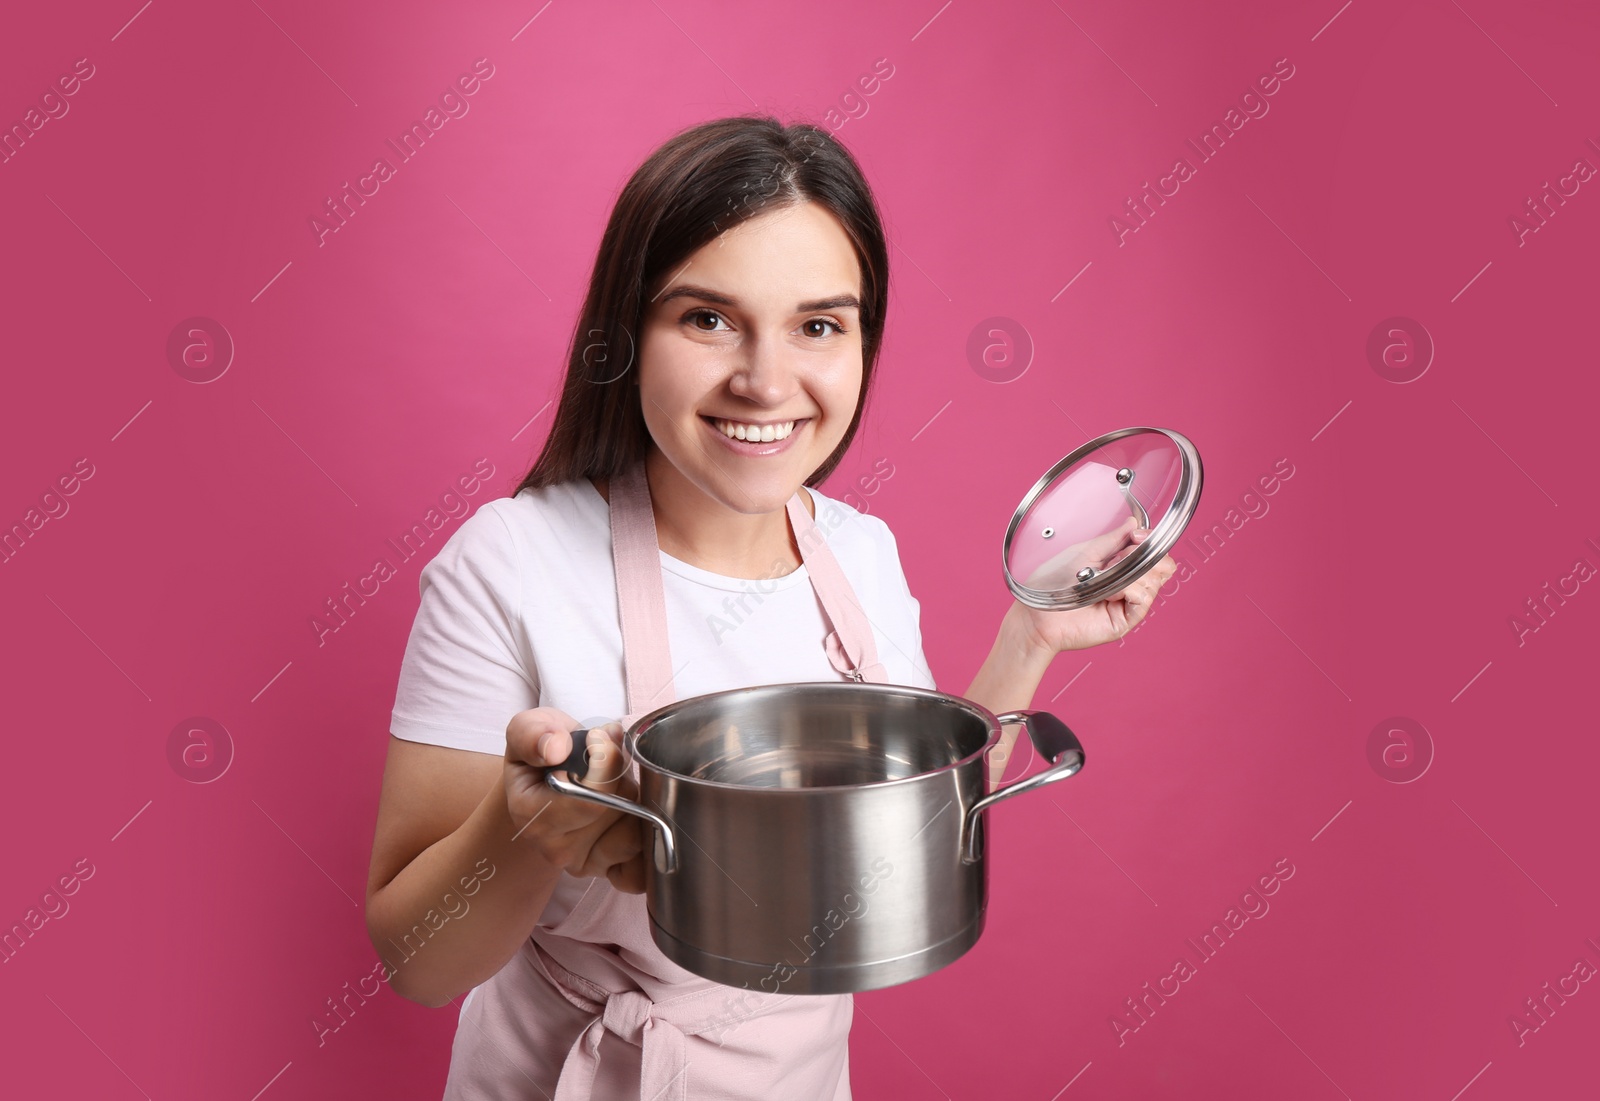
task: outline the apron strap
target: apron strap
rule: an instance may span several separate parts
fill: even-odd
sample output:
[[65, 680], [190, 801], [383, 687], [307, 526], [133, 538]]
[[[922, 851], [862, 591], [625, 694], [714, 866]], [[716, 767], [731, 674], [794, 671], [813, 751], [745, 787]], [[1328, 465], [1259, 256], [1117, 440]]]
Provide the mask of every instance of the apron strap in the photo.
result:
[[663, 582], [658, 543], [645, 468], [642, 460], [610, 479], [609, 509], [624, 656], [628, 711], [631, 719], [675, 700]]
[[834, 668], [856, 681], [886, 682], [887, 671], [880, 661], [871, 624], [821, 530], [815, 524], [797, 491], [786, 505], [793, 531], [815, 592], [833, 629], [824, 642]]
[[[610, 480], [610, 511], [629, 711], [624, 724], [676, 699], [670, 652], [659, 548], [644, 461], [639, 461]], [[823, 534], [813, 521], [798, 490], [785, 505], [789, 522], [812, 585], [832, 629], [823, 642], [832, 666], [856, 681], [886, 682], [888, 672], [880, 661], [872, 626]]]

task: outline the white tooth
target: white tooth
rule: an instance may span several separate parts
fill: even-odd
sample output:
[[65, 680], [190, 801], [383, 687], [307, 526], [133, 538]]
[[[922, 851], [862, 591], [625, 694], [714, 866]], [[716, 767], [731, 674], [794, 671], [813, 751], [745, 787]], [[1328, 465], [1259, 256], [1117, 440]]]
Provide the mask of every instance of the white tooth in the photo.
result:
[[727, 421], [721, 421], [718, 426], [725, 436], [732, 438], [734, 437], [734, 427], [732, 423]]
[[747, 428], [742, 424], [735, 424], [735, 434], [736, 438], [743, 440], [747, 439]]
[[776, 433], [775, 427], [769, 424], [762, 427], [760, 437], [761, 442], [770, 442], [774, 441]]
[[774, 436], [775, 440], [780, 441], [787, 437], [792, 426], [793, 425], [789, 423], [776, 426]]

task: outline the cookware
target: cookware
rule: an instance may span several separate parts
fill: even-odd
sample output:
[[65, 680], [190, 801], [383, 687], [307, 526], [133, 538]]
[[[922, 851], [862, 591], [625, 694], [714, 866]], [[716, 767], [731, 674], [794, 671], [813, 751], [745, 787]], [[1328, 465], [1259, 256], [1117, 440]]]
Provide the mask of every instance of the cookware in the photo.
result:
[[[770, 993], [835, 994], [875, 989], [921, 977], [956, 960], [976, 942], [984, 926], [987, 893], [984, 812], [997, 802], [1076, 774], [1085, 762], [1083, 748], [1068, 726], [1046, 711], [1022, 710], [999, 715], [960, 697], [909, 686], [846, 681], [779, 684], [729, 690], [681, 700], [639, 717], [626, 732], [626, 747], [638, 770], [638, 802], [577, 784], [587, 767], [583, 730], [572, 733], [576, 749], [566, 765], [546, 773], [554, 790], [642, 818], [653, 828], [645, 881], [652, 937], [664, 955], [702, 978]], [[985, 795], [986, 758], [1007, 724], [1022, 723], [1048, 768]]]
[[[1007, 585], [1020, 602], [1044, 610], [1068, 610], [1088, 606], [1116, 595], [1155, 565], [1177, 542], [1198, 504], [1204, 474], [1198, 453], [1189, 438], [1167, 428], [1133, 427], [1106, 433], [1074, 450], [1043, 474], [1020, 502], [1007, 528], [1001, 555]], [[1144, 541], [1134, 544], [1130, 534], [1135, 525], [1152, 529]]]

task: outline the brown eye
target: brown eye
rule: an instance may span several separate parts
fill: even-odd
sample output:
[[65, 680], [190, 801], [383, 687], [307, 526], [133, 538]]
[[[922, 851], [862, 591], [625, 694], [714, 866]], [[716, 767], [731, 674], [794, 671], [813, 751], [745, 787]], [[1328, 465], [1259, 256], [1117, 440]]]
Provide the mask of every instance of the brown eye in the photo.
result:
[[827, 330], [831, 329], [837, 332], [843, 332], [843, 328], [830, 319], [822, 318], [813, 318], [804, 323], [803, 326], [819, 325], [824, 327], [822, 331], [808, 331], [807, 335], [819, 337], [827, 335]]
[[[719, 316], [712, 311], [700, 310], [691, 313], [688, 317], [694, 322], [697, 329], [703, 332], [712, 332], [717, 331], [715, 324], [721, 320]], [[708, 318], [712, 324], [709, 328], [701, 326], [698, 322]]]

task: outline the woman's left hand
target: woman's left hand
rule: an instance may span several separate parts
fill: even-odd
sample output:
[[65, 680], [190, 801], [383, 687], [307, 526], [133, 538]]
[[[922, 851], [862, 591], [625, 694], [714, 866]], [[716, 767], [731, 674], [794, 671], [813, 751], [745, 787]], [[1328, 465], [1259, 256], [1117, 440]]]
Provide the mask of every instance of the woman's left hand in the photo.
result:
[[1148, 613], [1161, 587], [1176, 572], [1176, 562], [1167, 554], [1135, 582], [1114, 596], [1084, 608], [1065, 611], [1036, 609], [1015, 601], [1009, 612], [1015, 619], [1031, 646], [1043, 653], [1054, 654], [1062, 651], [1088, 648], [1121, 638], [1138, 625]]

